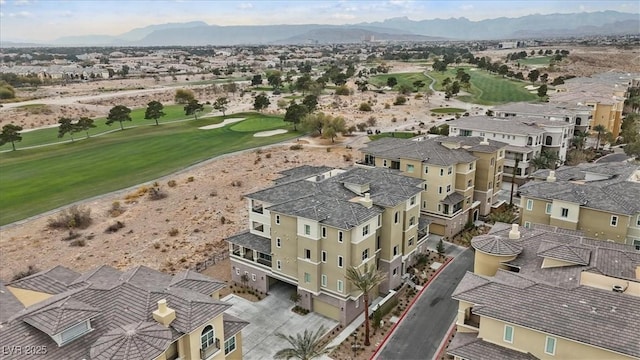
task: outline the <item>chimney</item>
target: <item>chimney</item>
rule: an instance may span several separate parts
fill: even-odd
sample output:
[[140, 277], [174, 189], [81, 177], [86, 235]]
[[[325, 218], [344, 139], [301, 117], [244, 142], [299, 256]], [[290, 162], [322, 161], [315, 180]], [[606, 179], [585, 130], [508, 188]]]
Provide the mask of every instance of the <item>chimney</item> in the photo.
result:
[[370, 193], [369, 192], [365, 192], [367, 193], [364, 193], [364, 198], [361, 198], [360, 201], [364, 207], [371, 208], [373, 204], [373, 203], [370, 197]]
[[554, 170], [550, 170], [549, 173], [548, 177], [546, 179], [547, 182], [554, 182], [556, 181], [555, 172]]
[[176, 314], [175, 310], [167, 307], [167, 303], [166, 299], [162, 299], [158, 301], [158, 309], [152, 313], [154, 319], [158, 322], [166, 327], [169, 327], [170, 323], [176, 318]]
[[509, 239], [514, 239], [512, 240], [520, 239], [519, 225], [517, 224], [512, 224], [512, 228], [509, 233]]
[[484, 139], [478, 144], [483, 145], [489, 145], [489, 142], [487, 137], [486, 136], [482, 138]]

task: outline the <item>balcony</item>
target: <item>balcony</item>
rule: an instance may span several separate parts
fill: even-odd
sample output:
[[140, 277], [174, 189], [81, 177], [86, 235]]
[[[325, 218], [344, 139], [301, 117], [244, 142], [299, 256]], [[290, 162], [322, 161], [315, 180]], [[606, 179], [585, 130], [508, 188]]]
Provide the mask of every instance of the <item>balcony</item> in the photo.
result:
[[263, 214], [264, 212], [263, 206], [262, 205], [252, 206], [252, 212], [260, 214]]
[[270, 267], [272, 266], [272, 259], [271, 255], [266, 254], [262, 253], [259, 252], [258, 255], [257, 262], [260, 264]]
[[200, 349], [200, 358], [205, 360], [213, 357], [216, 353], [220, 351], [220, 340], [217, 338], [215, 338], [215, 341], [211, 344], [205, 348]]
[[479, 329], [480, 317], [480, 316], [474, 314], [470, 314], [467, 318], [466, 316], [464, 320], [464, 325], [477, 329]]

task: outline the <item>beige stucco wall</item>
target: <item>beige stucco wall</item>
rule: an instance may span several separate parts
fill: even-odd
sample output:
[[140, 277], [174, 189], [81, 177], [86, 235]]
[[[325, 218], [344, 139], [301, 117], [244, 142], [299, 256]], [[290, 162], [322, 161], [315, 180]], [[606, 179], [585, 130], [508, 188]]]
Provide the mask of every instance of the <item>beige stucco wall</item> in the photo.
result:
[[[615, 214], [583, 207], [580, 210], [580, 216], [578, 225], [578, 229], [584, 232], [587, 237], [590, 237], [603, 240], [612, 240], [618, 243], [626, 243], [626, 236], [630, 221], [630, 216], [619, 214]], [[610, 225], [611, 215], [618, 215], [618, 223], [615, 227]]]
[[639, 281], [631, 281], [610, 277], [604, 275], [588, 272], [582, 272], [580, 276], [580, 284], [593, 287], [611, 291], [614, 284], [621, 286], [626, 289], [624, 293], [628, 295], [636, 296], [640, 297], [640, 278]]
[[29, 290], [23, 289], [7, 286], [6, 288], [26, 307], [30, 306], [46, 299], [52, 296], [51, 294]]
[[514, 255], [510, 256], [499, 256], [488, 254], [476, 249], [474, 259], [474, 273], [481, 275], [490, 276], [494, 276], [499, 268], [506, 269], [506, 268], [502, 263], [508, 262], [516, 258]]
[[514, 328], [513, 337], [513, 343], [508, 343], [503, 340], [505, 322], [485, 317], [481, 317], [479, 336], [484, 340], [501, 346], [523, 352], [528, 352], [540, 359], [554, 359], [599, 360], [632, 359], [632, 357], [623, 355], [570, 340], [555, 336], [556, 340], [556, 347], [555, 355], [550, 355], [545, 353], [545, 344], [547, 334], [511, 324]]
[[[201, 341], [200, 339], [202, 331], [207, 325], [213, 325], [215, 333], [214, 337], [220, 339], [220, 349], [212, 359], [213, 360], [220, 360], [225, 359], [224, 350], [224, 338], [223, 317], [221, 313], [217, 317], [197, 328], [191, 333], [183, 335], [178, 341], [177, 349], [181, 359], [188, 360], [201, 360], [200, 353]], [[158, 360], [164, 360], [171, 356], [174, 350], [169, 349], [163, 354], [156, 358]], [[235, 357], [237, 360], [241, 358], [242, 349], [240, 340], [239, 346], [236, 350], [237, 353], [239, 349], [240, 357]], [[238, 347], [238, 337], [242, 338], [239, 332], [236, 339], [236, 343]]]
[[[297, 229], [297, 225], [296, 218], [280, 214], [280, 223], [279, 225], [275, 223], [275, 215], [272, 211], [271, 241], [272, 261], [272, 268], [276, 270], [276, 261], [280, 260], [282, 264], [281, 269], [276, 271], [280, 272], [292, 277], [297, 278], [297, 262], [298, 252]], [[281, 238], [282, 244], [279, 249], [276, 245], [276, 238]]]
[[[243, 358], [242, 355], [242, 344], [243, 340], [241, 332], [237, 332], [239, 333], [235, 334], [236, 340], [236, 349], [228, 354], [224, 357], [228, 360], [240, 360]], [[222, 346], [224, 352], [224, 342]]]

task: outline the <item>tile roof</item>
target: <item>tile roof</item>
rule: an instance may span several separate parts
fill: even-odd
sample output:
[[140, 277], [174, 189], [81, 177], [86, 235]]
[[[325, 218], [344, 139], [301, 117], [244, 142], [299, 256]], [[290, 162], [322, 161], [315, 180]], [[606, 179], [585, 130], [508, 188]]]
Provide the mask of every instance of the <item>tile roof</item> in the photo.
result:
[[465, 196], [457, 192], [454, 192], [448, 195], [443, 199], [441, 201], [443, 204], [454, 205], [459, 203], [464, 200]]
[[14, 296], [12, 292], [8, 290], [2, 282], [0, 282], [0, 324], [4, 324], [10, 318], [17, 313], [24, 310], [24, 305]]
[[[169, 343], [176, 340], [185, 333], [191, 332], [222, 313], [232, 305], [213, 299], [210, 295], [221, 286], [221, 282], [188, 271], [172, 276], [144, 267], [135, 267], [123, 273], [108, 266], [103, 266], [79, 276], [68, 285], [68, 289], [40, 302], [16, 312], [0, 325], [0, 343], [27, 346], [47, 346], [47, 359], [56, 360], [79, 359], [111, 359], [144, 360], [156, 357], [165, 350]], [[58, 346], [51, 337], [72, 326], [89, 319], [93, 330], [62, 346]], [[166, 328], [147, 324], [159, 324], [152, 318], [152, 312], [157, 309], [157, 301], [166, 299], [168, 307], [176, 311], [176, 319]], [[44, 272], [33, 277], [50, 281]], [[114, 329], [119, 329], [132, 336], [125, 338]], [[160, 331], [160, 327], [169, 331], [169, 342], [165, 341], [167, 331]], [[7, 355], [6, 359], [20, 359], [17, 355]], [[9, 285], [23, 286], [24, 282], [18, 281]]]
[[252, 233], [248, 230], [241, 232], [225, 239], [229, 242], [235, 244], [266, 254], [271, 254], [271, 240], [269, 239]]
[[589, 248], [564, 244], [560, 244], [553, 242], [542, 240], [536, 254], [544, 258], [549, 258], [569, 262], [580, 265], [588, 265], [590, 262], [591, 251]]
[[434, 140], [443, 143], [451, 142], [458, 143], [466, 150], [481, 152], [486, 153], [492, 153], [503, 148], [505, 148], [509, 145], [508, 143], [494, 140], [477, 136], [450, 136], [446, 137], [439, 137]]
[[471, 246], [475, 249], [488, 254], [504, 256], [511, 256], [520, 254], [522, 252], [523, 248], [519, 241], [515, 241], [498, 236], [486, 234], [474, 237], [471, 241]]
[[442, 166], [454, 165], [460, 163], [468, 163], [478, 159], [463, 148], [451, 149], [443, 145], [442, 142], [450, 141], [450, 138], [440, 137], [418, 141], [406, 139], [388, 138], [384, 138], [370, 142], [360, 151], [364, 153], [386, 158], [395, 159], [406, 159], [417, 160], [427, 164]]
[[249, 322], [233, 316], [224, 312], [223, 316], [224, 328], [224, 338], [227, 339], [231, 337], [241, 331], [245, 327], [249, 324]]
[[[484, 116], [471, 116], [457, 119], [449, 122], [450, 126], [462, 129], [484, 131], [490, 131], [498, 133], [521, 135], [542, 135], [545, 131], [542, 126], [558, 125], [550, 121], [538, 118], [522, 117], [515, 117], [503, 118]], [[564, 123], [561, 125], [569, 125]]]
[[538, 358], [529, 353], [524, 353], [484, 341], [474, 333], [466, 333], [458, 332], [449, 345], [447, 353], [451, 355], [470, 360], [493, 360], [498, 359], [521, 360], [536, 360]]
[[11, 282], [7, 285], [17, 288], [41, 292], [49, 294], [57, 294], [66, 291], [68, 287], [80, 274], [62, 266], [57, 266], [49, 270], [40, 272]]
[[476, 276], [468, 273], [461, 281], [459, 286], [464, 286], [465, 291], [456, 291], [455, 299], [473, 303], [472, 313], [485, 316], [564, 338], [636, 357], [640, 356], [640, 343], [637, 336], [640, 332], [640, 301], [639, 297], [584, 286], [568, 289], [538, 283], [524, 288], [515, 287], [510, 284], [492, 281], [476, 286], [470, 286], [465, 282], [470, 281], [477, 284]]
[[279, 172], [279, 174], [284, 175], [281, 178], [274, 180], [274, 183], [279, 184], [298, 180], [310, 177], [319, 174], [327, 172], [333, 169], [333, 168], [326, 166], [319, 166], [304, 165]]

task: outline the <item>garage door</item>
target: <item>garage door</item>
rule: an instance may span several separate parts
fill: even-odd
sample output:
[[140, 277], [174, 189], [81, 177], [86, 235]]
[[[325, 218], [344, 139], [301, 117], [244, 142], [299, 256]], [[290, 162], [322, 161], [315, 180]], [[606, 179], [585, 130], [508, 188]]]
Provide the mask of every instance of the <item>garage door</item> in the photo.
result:
[[314, 298], [313, 303], [313, 311], [340, 322], [340, 312], [339, 308]]
[[432, 223], [429, 226], [429, 232], [437, 235], [444, 236], [445, 234], [445, 229], [444, 225], [440, 224]]

